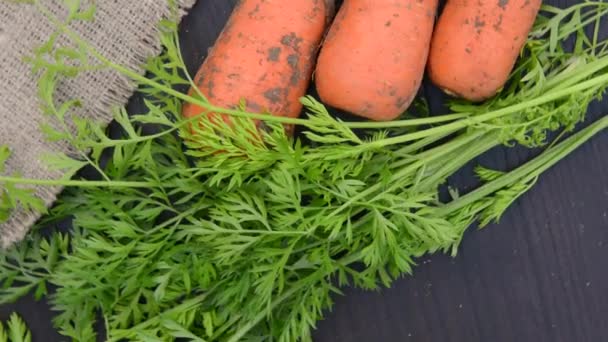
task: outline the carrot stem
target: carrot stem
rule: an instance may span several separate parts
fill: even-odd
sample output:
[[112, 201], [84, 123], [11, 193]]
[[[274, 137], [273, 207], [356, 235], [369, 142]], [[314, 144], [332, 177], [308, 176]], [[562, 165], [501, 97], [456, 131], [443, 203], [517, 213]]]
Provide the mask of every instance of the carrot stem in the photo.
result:
[[495, 180], [480, 187], [476, 190], [465, 195], [441, 207], [436, 213], [442, 216], [453, 212], [477, 201], [480, 199], [516, 182], [526, 182], [531, 180], [538, 176], [571, 153], [577, 148], [590, 139], [598, 133], [608, 128], [608, 116], [604, 116], [590, 126], [584, 129], [565, 140], [554, 147], [547, 150], [537, 158]]
[[35, 179], [31, 179], [16, 177], [0, 176], [0, 183], [19, 184], [29, 185], [46, 186], [80, 187], [119, 187], [142, 188], [148, 188], [158, 185], [150, 182], [120, 181], [107, 181], [71, 180]]

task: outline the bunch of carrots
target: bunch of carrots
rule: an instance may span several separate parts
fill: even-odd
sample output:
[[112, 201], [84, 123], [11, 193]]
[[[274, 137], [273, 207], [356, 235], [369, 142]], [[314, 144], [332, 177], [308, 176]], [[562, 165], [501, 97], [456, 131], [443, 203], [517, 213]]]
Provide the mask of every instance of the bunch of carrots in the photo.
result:
[[[304, 96], [313, 78], [320, 98], [327, 105], [367, 119], [382, 121], [392, 120], [402, 115], [414, 101], [426, 69], [432, 82], [451, 95], [473, 101], [482, 101], [495, 95], [506, 83], [541, 6], [541, 0], [507, 0], [483, 1], [449, 0], [437, 20], [438, 0], [346, 0], [335, 14], [335, 0], [297, 0], [283, 1], [241, 0], [194, 79], [198, 89], [191, 89], [190, 94], [198, 93], [216, 106], [231, 108], [243, 103], [248, 111], [294, 118], [300, 115], [302, 108], [299, 99]], [[184, 104], [183, 115], [188, 118], [200, 115], [205, 109], [192, 104]]]

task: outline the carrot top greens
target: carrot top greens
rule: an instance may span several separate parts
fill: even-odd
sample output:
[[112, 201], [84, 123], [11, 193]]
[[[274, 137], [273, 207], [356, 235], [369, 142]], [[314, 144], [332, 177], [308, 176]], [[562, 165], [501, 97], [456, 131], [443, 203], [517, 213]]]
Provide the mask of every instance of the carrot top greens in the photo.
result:
[[12, 313], [9, 318], [6, 322], [0, 322], [0, 341], [11, 342], [31, 342], [31, 333], [28, 329], [21, 317], [15, 313]]
[[[67, 173], [59, 180], [37, 180], [2, 174], [10, 149], [0, 147], [0, 221], [7, 219], [13, 209], [42, 210], [42, 203], [34, 197], [30, 186], [65, 186], [67, 190], [43, 222], [47, 223], [73, 216], [73, 229], [69, 234], [55, 231], [48, 236], [34, 230], [23, 242], [0, 255], [0, 303], [12, 302], [33, 290], [38, 299], [46, 296], [58, 314], [54, 323], [63, 335], [79, 341], [95, 340], [94, 324], [100, 312], [109, 341], [190, 339], [197, 341], [235, 341], [273, 338], [280, 341], [310, 340], [312, 329], [341, 287], [350, 284], [367, 289], [389, 286], [396, 277], [411, 273], [417, 257], [439, 251], [455, 254], [464, 231], [477, 220], [483, 226], [499, 218], [512, 203], [532, 186], [540, 174], [608, 126], [606, 115], [567, 139], [552, 142], [540, 156], [508, 172], [478, 167], [475, 174], [484, 182], [479, 188], [462, 195], [452, 188], [452, 200], [440, 202], [439, 189], [449, 176], [481, 154], [499, 145], [547, 146], [549, 132], [569, 132], [584, 119], [588, 105], [602, 95], [608, 85], [608, 42], [599, 38], [600, 18], [608, 12], [608, 3], [586, 2], [563, 10], [545, 6], [531, 34], [509, 84], [497, 97], [480, 105], [453, 101], [450, 114], [383, 122], [343, 122], [333, 117], [323, 105], [310, 96], [302, 98], [307, 116], [295, 119], [214, 107], [200, 94], [191, 97], [175, 89], [192, 84], [181, 55], [176, 21], [163, 21], [160, 27], [164, 53], [148, 62], [149, 79], [108, 60], [69, 28], [72, 21], [92, 19], [94, 12], [71, 0], [67, 19], [54, 18], [37, 0], [32, 2], [54, 23], [58, 31], [36, 52], [30, 62], [40, 75], [39, 95], [50, 124], [43, 127], [50, 140], [65, 140], [77, 154], [47, 156], [50, 165]], [[79, 99], [58, 103], [55, 91], [60, 81], [87, 69], [112, 69], [131, 78], [145, 95], [147, 112], [131, 116], [122, 108], [113, 112], [123, 135], [116, 140], [107, 136], [103, 124], [72, 116]], [[179, 113], [185, 100], [207, 109], [199, 118], [184, 120]], [[303, 125], [303, 137], [293, 138], [286, 135], [282, 124]], [[231, 114], [233, 125], [211, 122], [205, 113]], [[99, 180], [81, 179], [76, 172], [86, 166], [96, 170]], [[74, 47], [57, 49], [56, 41], [62, 35], [72, 40]], [[253, 119], [264, 120], [266, 128], [256, 140]]]

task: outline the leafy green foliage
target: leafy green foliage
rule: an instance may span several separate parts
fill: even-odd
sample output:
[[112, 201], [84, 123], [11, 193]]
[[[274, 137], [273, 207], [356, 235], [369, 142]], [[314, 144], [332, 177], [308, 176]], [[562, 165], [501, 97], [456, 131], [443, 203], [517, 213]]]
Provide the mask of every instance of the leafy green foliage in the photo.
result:
[[[507, 173], [478, 168], [483, 187], [441, 204], [438, 189], [448, 177], [477, 156], [500, 144], [545, 145], [549, 131], [570, 130], [584, 117], [588, 103], [605, 89], [608, 57], [599, 42], [578, 35], [585, 19], [595, 23], [608, 7], [606, 3], [588, 3], [588, 11], [547, 9], [553, 16], [540, 18], [509, 85], [498, 97], [483, 104], [453, 103], [451, 115], [401, 120], [389, 123], [347, 123], [334, 118], [321, 103], [308, 96], [301, 99], [308, 117], [296, 120], [245, 111], [245, 105], [231, 109], [214, 107], [202, 94], [186, 95], [174, 89], [192, 84], [179, 51], [176, 25], [169, 20], [160, 24], [164, 53], [148, 62], [149, 79], [107, 60], [68, 28], [71, 21], [81, 19], [78, 1], [68, 1], [70, 14], [64, 23], [50, 16], [58, 30], [30, 61], [41, 72], [39, 91], [49, 122], [42, 128], [52, 140], [65, 141], [74, 149], [69, 154], [49, 157], [47, 162], [71, 176], [85, 164], [97, 170], [102, 180], [63, 179], [46, 181], [0, 176], [1, 190], [9, 200], [6, 214], [23, 196], [16, 184], [67, 185], [67, 192], [50, 214], [50, 218], [74, 217], [71, 236], [55, 233], [48, 239], [35, 234], [0, 259], [0, 274], [4, 287], [0, 299], [7, 303], [32, 290], [45, 296], [48, 283], [58, 288], [49, 298], [58, 314], [54, 323], [64, 335], [78, 341], [95, 340], [94, 323], [102, 315], [109, 341], [134, 340], [170, 341], [179, 338], [208, 341], [271, 340], [283, 341], [310, 340], [311, 330], [343, 286], [350, 284], [367, 289], [389, 286], [394, 279], [412, 272], [417, 256], [440, 251], [455, 253], [464, 231], [475, 221], [485, 224], [496, 219], [533, 184], [537, 176], [571, 150], [607, 126], [605, 118], [583, 134], [548, 149], [545, 154], [519, 169]], [[72, 115], [81, 103], [76, 99], [59, 104], [54, 93], [58, 81], [87, 69], [110, 68], [131, 77], [146, 96], [147, 112], [129, 116], [123, 108], [113, 111], [123, 133], [121, 138], [108, 138], [102, 125]], [[201, 116], [186, 121], [180, 114], [184, 100], [202, 107]], [[304, 125], [304, 138], [292, 138], [283, 125]], [[63, 34], [76, 44], [71, 48], [56, 49], [55, 40]], [[561, 47], [572, 33], [579, 36], [573, 53]], [[7, 153], [0, 149], [0, 166]]]
[[0, 145], [0, 172], [4, 172], [5, 170], [5, 166], [6, 162], [10, 156], [10, 148], [7, 146], [6, 145], [2, 145], [1, 147]]
[[[12, 212], [18, 208], [28, 211], [46, 212], [46, 208], [44, 202], [33, 194], [35, 190], [18, 186], [13, 183], [3, 183], [2, 178], [0, 178], [0, 223], [7, 222]], [[0, 174], [5, 173], [6, 163], [10, 156], [10, 150], [8, 146], [0, 146]], [[20, 176], [16, 174], [11, 178], [17, 178]]]
[[31, 334], [26, 325], [23, 321], [16, 313], [12, 313], [8, 321], [4, 323], [0, 322], [0, 342], [31, 342]]
[[9, 251], [4, 253], [0, 257], [0, 280], [2, 284], [0, 291], [0, 303], [9, 303], [13, 302], [25, 294], [34, 291], [36, 299], [39, 299], [48, 294], [47, 290], [49, 283], [49, 278], [62, 258], [67, 255], [70, 241], [69, 236], [61, 233], [57, 233], [48, 238], [44, 238], [34, 233]]

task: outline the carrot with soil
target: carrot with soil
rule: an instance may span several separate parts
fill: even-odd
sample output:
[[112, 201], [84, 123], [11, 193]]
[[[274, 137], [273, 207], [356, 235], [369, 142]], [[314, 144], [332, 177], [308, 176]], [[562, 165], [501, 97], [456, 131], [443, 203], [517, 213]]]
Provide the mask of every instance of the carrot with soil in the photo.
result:
[[340, 9], [329, 31], [320, 53], [315, 74], [315, 81], [319, 95], [326, 104], [374, 120], [392, 120], [404, 112], [413, 100], [420, 86], [424, 74], [438, 0], [346, 0]]
[[541, 5], [542, 0], [495, 0], [491, 1], [451, 0], [446, 5], [438, 21], [432, 40], [428, 66], [429, 76], [434, 83], [450, 94], [473, 101], [482, 101], [495, 95], [505, 84], [532, 27]]
[[[296, 0], [284, 1], [242, 0], [234, 10], [229, 20], [203, 64], [198, 71], [194, 81], [201, 93], [214, 105], [226, 108], [237, 107], [241, 101], [245, 100], [247, 110], [254, 112], [262, 112], [285, 117], [298, 117], [302, 107], [298, 99], [305, 95], [313, 71], [316, 53], [333, 7], [333, 0]], [[202, 107], [191, 104], [184, 104], [183, 115], [188, 118], [201, 114], [205, 111]], [[194, 94], [197, 89], [190, 89], [190, 95]]]

